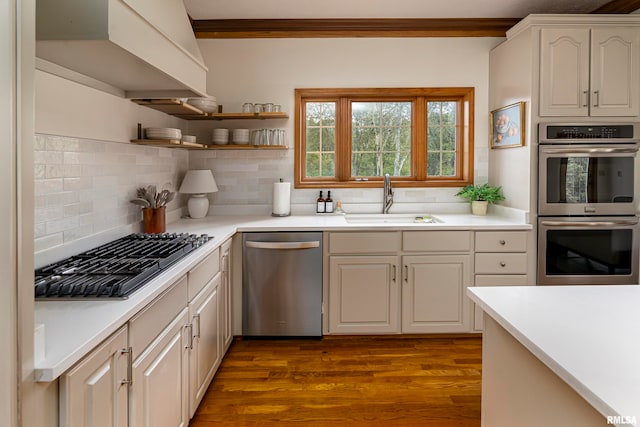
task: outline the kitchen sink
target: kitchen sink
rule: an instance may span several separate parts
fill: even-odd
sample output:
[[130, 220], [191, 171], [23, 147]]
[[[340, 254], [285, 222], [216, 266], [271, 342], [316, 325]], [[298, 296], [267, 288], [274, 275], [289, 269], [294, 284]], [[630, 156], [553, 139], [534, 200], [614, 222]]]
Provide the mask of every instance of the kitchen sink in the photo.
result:
[[386, 223], [393, 224], [404, 224], [411, 223], [430, 224], [443, 223], [443, 221], [431, 215], [423, 214], [383, 214], [346, 214], [345, 219], [347, 223], [376, 224]]

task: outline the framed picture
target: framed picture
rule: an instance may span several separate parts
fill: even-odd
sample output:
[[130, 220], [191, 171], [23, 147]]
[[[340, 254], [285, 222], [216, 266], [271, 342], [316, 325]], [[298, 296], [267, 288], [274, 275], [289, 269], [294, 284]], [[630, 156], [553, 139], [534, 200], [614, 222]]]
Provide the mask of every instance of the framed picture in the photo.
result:
[[520, 102], [494, 110], [490, 114], [490, 134], [491, 148], [503, 148], [524, 146], [525, 142], [524, 128], [525, 112], [525, 102]]

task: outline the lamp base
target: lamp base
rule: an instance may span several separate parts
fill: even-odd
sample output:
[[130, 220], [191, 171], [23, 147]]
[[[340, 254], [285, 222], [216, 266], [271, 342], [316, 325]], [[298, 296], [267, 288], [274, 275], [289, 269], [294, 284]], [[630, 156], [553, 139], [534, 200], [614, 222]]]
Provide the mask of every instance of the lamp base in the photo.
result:
[[193, 194], [189, 199], [187, 204], [189, 216], [194, 219], [204, 218], [207, 215], [209, 207], [209, 200], [206, 194]]

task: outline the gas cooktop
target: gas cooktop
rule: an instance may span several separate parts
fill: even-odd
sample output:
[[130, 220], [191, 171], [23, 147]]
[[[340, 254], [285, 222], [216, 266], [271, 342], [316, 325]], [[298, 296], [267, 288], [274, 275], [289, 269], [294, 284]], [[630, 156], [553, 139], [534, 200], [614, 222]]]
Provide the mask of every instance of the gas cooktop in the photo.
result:
[[35, 271], [35, 296], [37, 300], [92, 299], [102, 299], [107, 298], [124, 299], [143, 286], [152, 278], [180, 259], [212, 238], [205, 234], [199, 235], [183, 233], [166, 233], [162, 234], [131, 234], [93, 249], [46, 266]]

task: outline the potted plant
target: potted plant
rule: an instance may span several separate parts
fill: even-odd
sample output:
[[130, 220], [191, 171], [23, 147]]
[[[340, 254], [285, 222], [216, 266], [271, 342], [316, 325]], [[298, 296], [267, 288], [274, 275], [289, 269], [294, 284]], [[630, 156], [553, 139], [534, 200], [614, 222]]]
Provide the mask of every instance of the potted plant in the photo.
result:
[[464, 198], [470, 201], [471, 203], [472, 214], [477, 215], [486, 215], [488, 204], [493, 204], [505, 199], [501, 192], [501, 186], [494, 187], [486, 183], [482, 185], [468, 185], [461, 189], [456, 195], [457, 196]]

